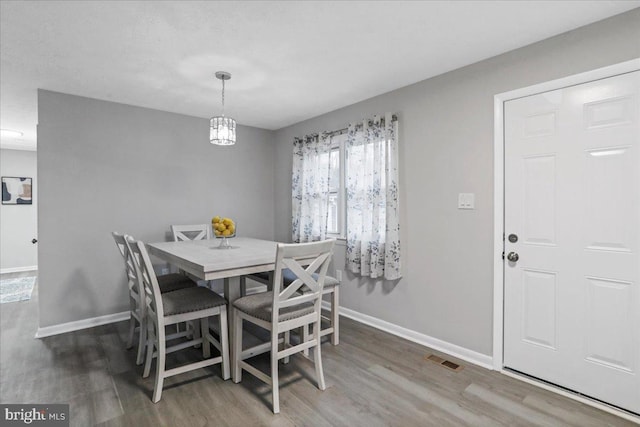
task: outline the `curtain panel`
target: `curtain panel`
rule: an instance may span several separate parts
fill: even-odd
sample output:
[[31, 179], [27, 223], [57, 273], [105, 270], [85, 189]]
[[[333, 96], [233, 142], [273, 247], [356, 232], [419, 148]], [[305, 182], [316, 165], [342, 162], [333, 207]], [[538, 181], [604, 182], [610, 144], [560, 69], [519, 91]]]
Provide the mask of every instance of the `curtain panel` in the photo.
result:
[[331, 141], [328, 134], [322, 133], [294, 139], [293, 152], [292, 197], [292, 240], [296, 243], [326, 240], [329, 190]]
[[351, 272], [364, 276], [393, 280], [401, 278], [399, 207], [397, 121], [393, 121], [391, 113], [387, 113], [384, 118], [377, 116], [360, 124], [349, 125], [346, 147], [346, 215], [347, 219], [346, 266]]

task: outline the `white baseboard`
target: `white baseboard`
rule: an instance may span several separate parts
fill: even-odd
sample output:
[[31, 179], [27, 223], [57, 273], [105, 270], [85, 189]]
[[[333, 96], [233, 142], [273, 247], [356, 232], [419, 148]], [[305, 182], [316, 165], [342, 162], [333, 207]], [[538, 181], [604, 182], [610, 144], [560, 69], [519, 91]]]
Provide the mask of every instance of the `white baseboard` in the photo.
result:
[[[444, 353], [465, 361], [488, 369], [493, 370], [493, 358], [489, 356], [445, 341], [411, 330], [388, 322], [356, 311], [340, 306], [339, 311], [340, 315], [368, 325], [373, 327]], [[324, 300], [323, 308], [329, 309], [330, 305]]]
[[13, 273], [31, 271], [35, 271], [39, 270], [37, 265], [32, 265], [34, 266], [17, 267], [0, 269], [0, 274]]
[[55, 325], [38, 328], [35, 338], [42, 338], [65, 333], [89, 328], [106, 324], [113, 323], [130, 319], [130, 311], [128, 311], [112, 314], [91, 318]]

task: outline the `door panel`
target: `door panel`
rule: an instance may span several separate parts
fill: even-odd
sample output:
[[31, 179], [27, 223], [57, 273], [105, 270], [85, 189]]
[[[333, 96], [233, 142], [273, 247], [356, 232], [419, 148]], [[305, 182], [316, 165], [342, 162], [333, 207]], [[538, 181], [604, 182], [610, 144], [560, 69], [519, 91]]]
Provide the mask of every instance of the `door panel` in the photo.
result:
[[555, 154], [523, 158], [524, 184], [524, 212], [523, 237], [525, 242], [529, 244], [548, 245], [555, 245], [556, 216], [555, 211], [555, 173], [556, 163]]
[[518, 242], [505, 241], [505, 253], [519, 253], [518, 262], [505, 261], [504, 365], [511, 368], [607, 402], [636, 413], [640, 412], [640, 199], [640, 71], [505, 102], [505, 234], [518, 234]]
[[542, 346], [554, 350], [556, 349], [557, 324], [556, 308], [557, 310], [557, 289], [556, 274], [552, 272], [547, 272], [527, 270], [523, 270], [523, 282], [524, 294], [522, 311], [523, 313], [523, 335], [522, 340], [532, 344]]
[[[586, 285], [588, 289], [587, 313], [590, 313], [586, 330], [586, 349], [585, 358], [591, 362], [633, 373], [635, 370], [633, 352], [634, 354], [633, 341], [632, 313], [633, 301], [631, 292], [632, 288], [632, 283], [609, 279], [588, 277]], [[617, 307], [612, 313], [611, 307]]]
[[595, 149], [586, 151], [586, 172], [587, 184], [585, 190], [586, 216], [585, 233], [588, 238], [588, 244], [586, 249], [630, 252], [634, 236], [628, 229], [628, 225], [634, 223], [634, 218], [629, 217], [634, 213], [633, 208], [634, 200], [630, 195], [618, 190], [628, 187], [626, 180], [633, 176], [634, 160], [632, 146]]

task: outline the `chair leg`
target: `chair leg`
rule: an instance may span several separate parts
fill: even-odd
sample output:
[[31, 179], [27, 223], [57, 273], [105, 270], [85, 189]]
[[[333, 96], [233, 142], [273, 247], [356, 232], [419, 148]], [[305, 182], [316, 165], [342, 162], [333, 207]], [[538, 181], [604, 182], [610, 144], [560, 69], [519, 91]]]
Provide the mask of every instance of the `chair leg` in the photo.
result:
[[220, 332], [219, 334], [221, 350], [222, 362], [222, 376], [224, 380], [228, 380], [230, 377], [230, 371], [229, 342], [228, 335], [227, 314], [227, 310], [225, 306], [222, 306], [219, 316], [219, 324]]
[[238, 310], [232, 307], [231, 309], [233, 313], [234, 324], [233, 337], [233, 345], [234, 347], [232, 364], [233, 374], [233, 382], [238, 383], [242, 380], [242, 370], [239, 363], [241, 360], [243, 333], [243, 321], [240, 315]]
[[243, 297], [247, 295], [247, 291], [246, 278], [245, 276], [241, 276], [240, 279], [240, 293], [241, 297]]
[[165, 367], [166, 346], [166, 342], [164, 334], [164, 331], [158, 331], [158, 354], [156, 364], [156, 370], [154, 391], [152, 400], [155, 404], [160, 401], [163, 387]]
[[313, 352], [316, 375], [318, 387], [321, 391], [326, 389], [324, 378], [322, 362], [321, 357], [321, 347], [320, 322], [318, 322], [314, 329], [314, 339], [316, 340], [316, 344], [313, 348]]
[[210, 334], [209, 329], [208, 320], [207, 316], [200, 319], [202, 342], [203, 359], [209, 358], [211, 355], [210, 346], [210, 342], [206, 336]]
[[271, 369], [272, 391], [273, 410], [274, 414], [280, 413], [279, 402], [279, 389], [278, 366], [278, 336], [275, 326], [271, 333]]
[[131, 349], [133, 346], [133, 338], [134, 336], [137, 319], [135, 318], [133, 314], [135, 309], [135, 306], [133, 302], [132, 303], [130, 309], [130, 316], [129, 331], [128, 338], [126, 346], [127, 349]]
[[[284, 336], [283, 349], [286, 350], [290, 344], [290, 332], [289, 330], [284, 333]], [[290, 360], [290, 356], [286, 356], [283, 360], [284, 364], [288, 364]]]
[[[302, 342], [307, 342], [309, 339], [309, 329], [310, 325], [303, 325], [302, 328]], [[309, 358], [309, 349], [304, 349], [303, 351], [303, 355], [307, 358]]]
[[333, 290], [331, 297], [331, 327], [333, 328], [333, 332], [331, 335], [331, 344], [335, 346], [339, 344], [339, 290], [337, 286]]
[[[194, 340], [200, 338], [200, 324], [198, 319], [192, 321], [193, 329], [193, 338]], [[194, 345], [194, 348], [198, 348], [200, 345], [201, 344], [198, 344]]]
[[136, 365], [140, 365], [144, 362], [145, 348], [147, 341], [147, 320], [145, 317], [141, 317], [140, 324], [139, 333], [138, 348], [136, 360]]
[[273, 271], [269, 271], [268, 274], [268, 278], [265, 284], [268, 292], [273, 291], [273, 276], [274, 272]]
[[151, 337], [155, 337], [151, 330], [153, 327], [152, 321], [147, 323], [148, 329], [147, 339], [146, 360], [143, 374], [143, 378], [147, 378], [149, 376], [153, 357], [155, 342]]

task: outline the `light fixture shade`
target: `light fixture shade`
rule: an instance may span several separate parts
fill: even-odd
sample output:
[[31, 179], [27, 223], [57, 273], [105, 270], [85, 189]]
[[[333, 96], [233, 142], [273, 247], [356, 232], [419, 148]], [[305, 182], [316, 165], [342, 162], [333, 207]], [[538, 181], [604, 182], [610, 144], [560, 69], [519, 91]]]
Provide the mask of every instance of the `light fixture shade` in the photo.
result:
[[232, 118], [221, 116], [217, 116], [210, 119], [210, 143], [218, 145], [234, 145], [236, 141], [236, 121]]

